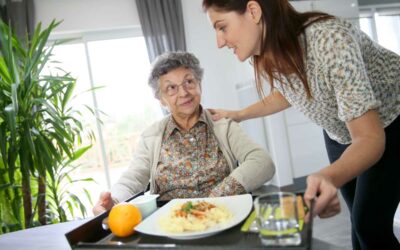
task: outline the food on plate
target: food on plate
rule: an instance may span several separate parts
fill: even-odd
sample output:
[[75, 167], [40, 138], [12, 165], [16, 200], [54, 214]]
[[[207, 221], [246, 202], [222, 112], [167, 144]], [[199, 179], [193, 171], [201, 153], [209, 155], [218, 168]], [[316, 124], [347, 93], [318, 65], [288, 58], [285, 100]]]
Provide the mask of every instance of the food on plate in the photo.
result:
[[132, 235], [134, 231], [135, 226], [139, 224], [142, 218], [140, 210], [136, 206], [132, 204], [123, 202], [116, 205], [111, 209], [108, 219], [108, 224], [110, 229], [113, 234], [119, 237], [126, 237]]
[[172, 233], [193, 232], [206, 230], [217, 225], [225, 223], [232, 219], [233, 217], [232, 213], [225, 206], [204, 201], [187, 201], [187, 202], [179, 204], [171, 209], [168, 214], [160, 218], [159, 223], [161, 229], [167, 232]]

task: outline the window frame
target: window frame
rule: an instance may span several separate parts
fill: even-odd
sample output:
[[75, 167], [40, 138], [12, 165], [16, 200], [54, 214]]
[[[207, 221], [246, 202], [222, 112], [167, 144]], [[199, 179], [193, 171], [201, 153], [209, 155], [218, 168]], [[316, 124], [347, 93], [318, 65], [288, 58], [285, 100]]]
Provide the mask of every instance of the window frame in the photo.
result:
[[360, 6], [359, 9], [359, 18], [371, 18], [371, 24], [372, 38], [373, 40], [378, 42], [378, 36], [376, 22], [377, 24], [376, 19], [377, 15], [381, 14], [386, 15], [400, 15], [400, 3], [395, 3], [391, 4], [386, 4], [372, 5]]
[[[101, 41], [128, 38], [143, 37], [143, 33], [140, 26], [136, 26], [132, 27], [104, 30], [89, 31], [75, 32], [55, 32], [49, 36], [48, 44], [51, 44], [58, 40], [69, 40], [62, 44], [83, 44], [84, 48], [89, 81], [90, 87], [94, 89], [95, 85], [93, 78], [92, 67], [91, 63], [88, 42]], [[104, 169], [105, 176], [107, 188], [111, 190], [111, 180], [110, 169], [107, 158], [107, 154], [104, 137], [99, 118], [100, 117], [99, 108], [96, 95], [93, 91], [92, 94], [92, 99], [96, 120], [95, 118], [98, 136], [98, 140], [100, 144], [101, 149], [101, 156]]]

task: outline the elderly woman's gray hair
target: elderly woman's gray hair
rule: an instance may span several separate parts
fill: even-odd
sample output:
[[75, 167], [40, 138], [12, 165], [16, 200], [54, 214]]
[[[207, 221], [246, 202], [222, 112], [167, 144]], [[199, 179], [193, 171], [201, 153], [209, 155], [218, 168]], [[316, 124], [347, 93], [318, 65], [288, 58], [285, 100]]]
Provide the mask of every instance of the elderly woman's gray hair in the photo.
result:
[[168, 73], [173, 70], [178, 68], [183, 67], [187, 68], [191, 70], [195, 78], [201, 83], [203, 75], [203, 70], [200, 66], [200, 62], [192, 53], [184, 52], [178, 51], [180, 52], [168, 52], [163, 54], [159, 56], [153, 61], [149, 78], [148, 83], [152, 90], [155, 98], [160, 99], [160, 94], [159, 81], [160, 77]]

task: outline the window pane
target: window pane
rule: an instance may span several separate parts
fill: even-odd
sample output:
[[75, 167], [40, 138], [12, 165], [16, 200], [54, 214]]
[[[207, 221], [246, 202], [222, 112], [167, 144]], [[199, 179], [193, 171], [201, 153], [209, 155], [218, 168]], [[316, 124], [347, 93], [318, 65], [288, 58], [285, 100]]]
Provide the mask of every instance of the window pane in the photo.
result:
[[108, 165], [110, 167], [111, 183], [114, 183], [119, 177], [122, 171], [128, 166], [141, 132], [149, 125], [162, 116], [158, 101], [154, 98], [150, 89], [147, 84], [147, 80], [150, 66], [145, 43], [143, 36], [137, 38], [131, 38], [97, 41], [88, 43], [90, 57], [93, 75], [93, 80], [96, 86], [105, 86], [95, 92], [100, 110], [106, 114], [102, 119], [103, 123], [102, 130], [104, 138]]
[[361, 30], [367, 34], [372, 40], [373, 38], [372, 23], [373, 19], [368, 17], [364, 17], [366, 18], [360, 18], [360, 26]]
[[[76, 85], [74, 93], [77, 96], [71, 100], [71, 106], [82, 111], [85, 120], [81, 121], [86, 129], [86, 133], [90, 130], [94, 132], [97, 136], [97, 130], [94, 117], [83, 105], [93, 107], [93, 101], [92, 92], [87, 91], [91, 89], [91, 87], [84, 44], [82, 43], [76, 43], [78, 44], [57, 45], [53, 51], [53, 59], [60, 63], [52, 64], [52, 72], [54, 72], [54, 67], [59, 67], [68, 72], [70, 72], [73, 77], [77, 79]], [[88, 200], [86, 200], [82, 189], [83, 187], [87, 189], [91, 195], [92, 200], [97, 200], [99, 193], [99, 186], [106, 187], [106, 179], [102, 162], [102, 159], [99, 148], [99, 141], [79, 159], [71, 164], [76, 165], [81, 165], [71, 173], [72, 179], [78, 179], [91, 177], [96, 180], [97, 183], [91, 182], [76, 182], [69, 191], [79, 196], [79, 197], [86, 206], [88, 214], [91, 214], [91, 209]], [[87, 137], [84, 137], [82, 142], [83, 146], [86, 146], [90, 143]], [[79, 215], [79, 211], [74, 212]]]
[[400, 54], [400, 16], [398, 15], [387, 16], [381, 15], [376, 15], [376, 24], [379, 44], [397, 53], [398, 54]]
[[[94, 91], [99, 109], [101, 113], [101, 119], [103, 123], [101, 127], [106, 152], [105, 159], [110, 169], [111, 185], [117, 180], [122, 172], [129, 164], [140, 134], [149, 125], [162, 117], [162, 114], [159, 103], [153, 96], [151, 91], [147, 84], [147, 79], [150, 67], [145, 42], [143, 37], [118, 39], [89, 42], [88, 47], [94, 85], [101, 88]], [[89, 203], [83, 197], [82, 187], [87, 188], [94, 202], [98, 199], [99, 193], [107, 188], [100, 137], [93, 115], [87, 115], [84, 124], [96, 134], [96, 141], [92, 148], [75, 163], [82, 165], [73, 174], [73, 178], [78, 179], [92, 177], [97, 183], [74, 183], [73, 190], [86, 204], [89, 214], [91, 214]], [[91, 88], [85, 46], [82, 42], [77, 44], [59, 45], [53, 51], [54, 59], [62, 63], [57, 65], [71, 73], [73, 77], [77, 78], [77, 85], [75, 93], [82, 93], [74, 101], [74, 105], [86, 104], [93, 108], [93, 92], [86, 92]]]
[[[76, 44], [60, 45], [54, 48], [53, 52], [54, 56], [53, 58], [60, 64], [51, 66], [58, 66], [64, 70], [71, 73], [72, 76], [77, 79], [74, 94], [76, 97], [72, 98], [71, 103], [73, 107], [82, 111], [86, 120], [81, 121], [85, 126], [87, 131], [91, 130], [96, 133], [97, 133], [94, 116], [83, 106], [86, 105], [93, 108], [93, 102], [92, 93], [89, 91], [91, 88], [86, 58], [84, 44], [80, 43]], [[79, 163], [84, 165], [77, 171], [82, 172], [95, 166], [98, 168], [102, 167], [101, 155], [96, 154], [96, 150], [92, 149], [86, 153], [83, 158], [86, 160], [80, 160]], [[83, 145], [88, 145], [89, 141], [83, 141]], [[105, 182], [105, 176], [103, 178], [102, 182]]]

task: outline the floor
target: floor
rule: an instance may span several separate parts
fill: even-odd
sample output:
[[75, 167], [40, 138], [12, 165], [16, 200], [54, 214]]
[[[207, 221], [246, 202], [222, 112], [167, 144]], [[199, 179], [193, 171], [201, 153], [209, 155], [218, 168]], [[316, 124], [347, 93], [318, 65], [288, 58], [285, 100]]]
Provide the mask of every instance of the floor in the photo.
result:
[[314, 222], [313, 231], [313, 235], [314, 237], [342, 248], [352, 250], [351, 239], [351, 229], [349, 213], [347, 208], [344, 203], [343, 199], [341, 197], [341, 205], [342, 210], [340, 214], [331, 218], [323, 219], [315, 218]]
[[[351, 235], [349, 213], [347, 208], [341, 196], [341, 200], [342, 210], [340, 214], [336, 216], [331, 218], [325, 219], [316, 218], [314, 221], [313, 234], [314, 237], [337, 246], [344, 249], [348, 250], [352, 250], [351, 239]], [[396, 225], [394, 228], [395, 236], [400, 240], [400, 225]]]

